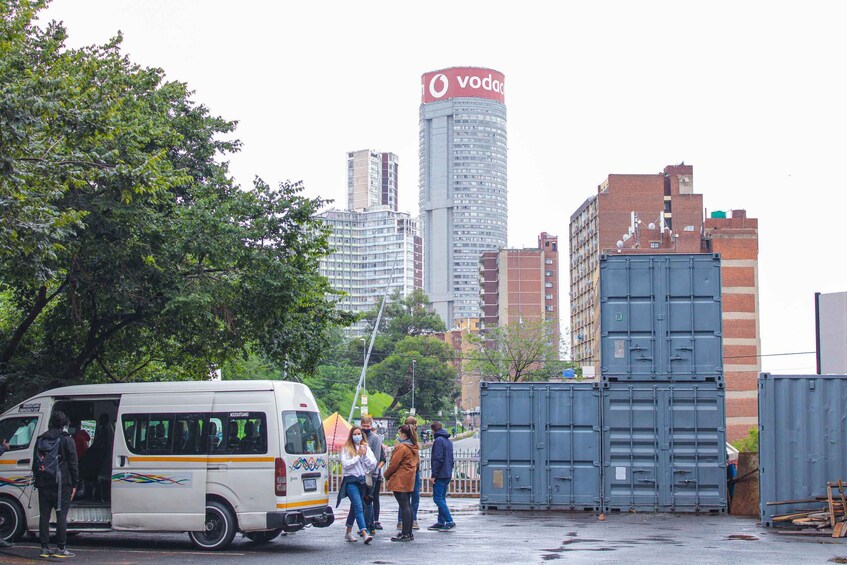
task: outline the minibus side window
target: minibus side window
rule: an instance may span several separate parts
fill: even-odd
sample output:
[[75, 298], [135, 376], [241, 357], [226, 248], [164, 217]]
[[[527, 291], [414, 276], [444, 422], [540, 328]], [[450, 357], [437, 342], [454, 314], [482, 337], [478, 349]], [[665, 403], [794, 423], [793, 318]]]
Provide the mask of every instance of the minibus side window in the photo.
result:
[[283, 426], [285, 437], [285, 452], [292, 454], [318, 454], [326, 451], [326, 445], [322, 422], [317, 412], [295, 411], [284, 411], [282, 415]]
[[149, 418], [149, 423], [147, 428], [146, 447], [147, 454], [171, 454], [173, 442], [174, 418], [174, 414], [151, 414]]
[[176, 421], [174, 439], [174, 448], [173, 453], [178, 454], [203, 454], [207, 453], [209, 443], [208, 432], [208, 424], [209, 414], [190, 413], [188, 414], [176, 414]]
[[230, 413], [212, 413], [210, 421], [220, 426], [220, 439], [215, 450], [216, 453], [239, 454], [262, 454], [267, 453], [267, 434], [266, 415], [262, 412], [234, 412]]
[[6, 440], [9, 444], [9, 450], [21, 450], [25, 449], [30, 445], [38, 419], [35, 415], [27, 417], [12, 417], [0, 421], [0, 440]]

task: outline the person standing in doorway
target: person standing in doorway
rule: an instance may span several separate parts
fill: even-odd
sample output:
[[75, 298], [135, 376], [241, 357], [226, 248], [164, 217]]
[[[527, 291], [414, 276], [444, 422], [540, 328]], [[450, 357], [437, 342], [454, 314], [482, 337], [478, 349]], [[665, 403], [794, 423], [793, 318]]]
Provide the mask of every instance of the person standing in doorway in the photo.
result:
[[449, 511], [446, 500], [446, 494], [452, 477], [454, 460], [453, 453], [453, 446], [450, 440], [450, 434], [445, 430], [440, 421], [433, 421], [430, 426], [434, 439], [431, 452], [431, 476], [430, 480], [433, 486], [433, 501], [438, 508], [438, 518], [436, 523], [430, 526], [428, 530], [449, 531], [456, 526]]
[[405, 425], [400, 428], [389, 465], [385, 472], [387, 487], [392, 490], [400, 508], [401, 516], [401, 533], [397, 536], [391, 538], [391, 542], [408, 542], [414, 539], [412, 527], [412, 514], [410, 498], [414, 488], [415, 474], [419, 465], [419, 447], [409, 425]]
[[[415, 474], [414, 488], [410, 498], [410, 502], [412, 513], [412, 526], [413, 530], [418, 530], [419, 528], [417, 515], [420, 501], [421, 480], [420, 473], [420, 465], [418, 464]], [[409, 416], [404, 420], [404, 425], [410, 426], [412, 436], [415, 444], [419, 444], [420, 441], [417, 432], [417, 420], [414, 416]], [[402, 530], [402, 518], [401, 511], [398, 510], [397, 530]]]
[[[38, 437], [35, 443], [32, 466], [34, 485], [38, 492], [39, 512], [39, 536], [41, 547], [41, 558], [61, 558], [74, 557], [73, 553], [67, 550], [66, 541], [67, 516], [71, 501], [74, 497], [79, 479], [78, 462], [74, 441], [64, 429], [70, 422], [63, 412], [56, 410], [50, 418], [48, 431]], [[52, 510], [56, 509], [56, 536], [57, 548], [53, 551], [49, 546], [49, 524]]]
[[366, 437], [368, 444], [372, 451], [377, 461], [377, 466], [371, 474], [371, 485], [367, 488], [368, 492], [365, 498], [365, 517], [369, 531], [373, 535], [379, 530], [384, 529], [379, 522], [380, 506], [380, 494], [382, 479], [382, 470], [386, 462], [385, 452], [382, 446], [382, 439], [373, 428], [373, 421], [372, 416], [366, 415], [361, 418], [361, 427]]

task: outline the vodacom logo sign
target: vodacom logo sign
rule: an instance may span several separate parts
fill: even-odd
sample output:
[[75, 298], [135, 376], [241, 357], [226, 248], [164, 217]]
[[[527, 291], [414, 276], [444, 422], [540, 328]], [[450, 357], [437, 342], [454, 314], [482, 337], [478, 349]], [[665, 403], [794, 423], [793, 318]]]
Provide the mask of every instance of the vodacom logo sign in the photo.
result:
[[488, 69], [474, 68], [453, 68], [424, 74], [422, 78], [422, 102], [426, 103], [458, 97], [470, 97], [485, 98], [504, 102], [505, 88], [504, 77], [502, 73]]

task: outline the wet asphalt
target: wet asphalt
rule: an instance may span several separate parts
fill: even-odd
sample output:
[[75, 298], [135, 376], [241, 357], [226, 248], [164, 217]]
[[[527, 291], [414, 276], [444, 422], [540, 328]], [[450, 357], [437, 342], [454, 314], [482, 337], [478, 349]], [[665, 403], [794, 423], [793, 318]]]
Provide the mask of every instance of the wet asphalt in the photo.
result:
[[[208, 553], [194, 550], [186, 534], [138, 534], [130, 533], [80, 534], [70, 539], [69, 548], [77, 554], [70, 562], [124, 564], [149, 563], [346, 563], [367, 563], [381, 565], [412, 563], [434, 563], [439, 565], [489, 563], [688, 563], [743, 564], [847, 563], [847, 539], [782, 535], [773, 530], [760, 527], [755, 519], [720, 515], [652, 514], [631, 513], [607, 515], [603, 521], [593, 513], [478, 511], [475, 499], [449, 499], [458, 528], [449, 532], [416, 531], [413, 543], [391, 542], [397, 507], [393, 497], [383, 496], [381, 521], [388, 529], [380, 531], [371, 545], [343, 541], [347, 504], [343, 503], [337, 510], [337, 522], [327, 529], [311, 528], [259, 545], [239, 535], [226, 551]], [[43, 562], [37, 558], [39, 547], [34, 541], [24, 540], [11, 549], [0, 550], [0, 563], [8, 564]], [[423, 498], [418, 521], [423, 528], [435, 521], [434, 506], [430, 498]]]

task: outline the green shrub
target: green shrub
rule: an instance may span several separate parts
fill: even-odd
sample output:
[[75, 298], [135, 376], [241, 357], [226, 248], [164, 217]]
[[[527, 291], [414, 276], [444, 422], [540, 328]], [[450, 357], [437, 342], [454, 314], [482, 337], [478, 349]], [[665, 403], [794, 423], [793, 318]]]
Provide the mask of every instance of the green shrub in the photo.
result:
[[741, 439], [732, 442], [732, 445], [741, 452], [751, 452], [758, 453], [758, 428], [757, 426], [750, 429], [747, 436]]

